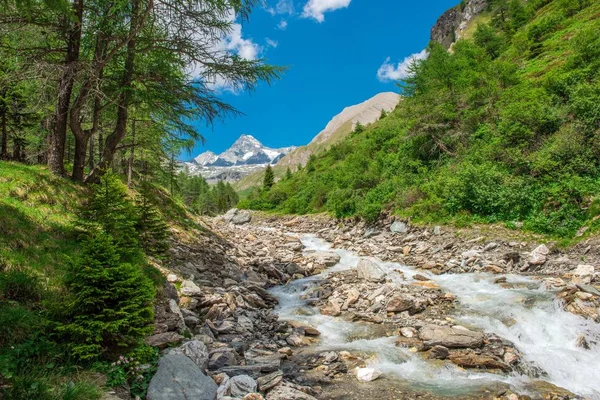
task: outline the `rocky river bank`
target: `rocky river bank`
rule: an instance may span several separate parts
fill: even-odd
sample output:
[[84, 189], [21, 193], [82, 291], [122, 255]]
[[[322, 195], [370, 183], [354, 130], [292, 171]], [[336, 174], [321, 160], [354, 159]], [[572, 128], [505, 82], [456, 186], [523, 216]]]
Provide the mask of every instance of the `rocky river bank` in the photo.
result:
[[157, 329], [147, 342], [165, 350], [148, 393], [148, 399], [346, 399], [433, 399], [444, 398], [553, 399], [600, 398], [596, 374], [600, 367], [599, 293], [597, 287], [598, 247], [589, 241], [562, 252], [555, 245], [502, 230], [416, 227], [404, 221], [387, 219], [374, 226], [333, 220], [327, 217], [272, 217], [233, 211], [222, 217], [206, 220], [207, 232], [187, 238], [183, 232], [171, 255], [171, 264], [163, 272], [167, 278], [163, 301], [157, 305]]

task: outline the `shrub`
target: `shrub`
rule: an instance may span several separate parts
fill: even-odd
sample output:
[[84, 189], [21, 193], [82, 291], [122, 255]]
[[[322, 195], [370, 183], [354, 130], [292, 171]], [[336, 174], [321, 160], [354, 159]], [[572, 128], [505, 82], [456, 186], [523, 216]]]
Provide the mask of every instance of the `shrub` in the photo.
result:
[[157, 208], [150, 201], [149, 192], [143, 185], [136, 200], [136, 214], [137, 219], [135, 227], [138, 233], [141, 245], [146, 254], [161, 257], [165, 254], [169, 247], [168, 241], [169, 237], [168, 227]]
[[3, 347], [19, 343], [25, 340], [34, 332], [40, 328], [39, 324], [40, 318], [38, 314], [20, 305], [10, 303], [0, 302], [0, 347]]
[[138, 266], [121, 261], [116, 246], [111, 237], [107, 234], [100, 232], [90, 236], [82, 245], [84, 253], [79, 260], [73, 264], [66, 278], [65, 283], [71, 294], [66, 313], [66, 322], [57, 322], [56, 331], [69, 346], [74, 357], [84, 361], [94, 360], [103, 355], [108, 355], [119, 348], [137, 345], [151, 330], [150, 324], [153, 318], [152, 302], [154, 295], [153, 285]]

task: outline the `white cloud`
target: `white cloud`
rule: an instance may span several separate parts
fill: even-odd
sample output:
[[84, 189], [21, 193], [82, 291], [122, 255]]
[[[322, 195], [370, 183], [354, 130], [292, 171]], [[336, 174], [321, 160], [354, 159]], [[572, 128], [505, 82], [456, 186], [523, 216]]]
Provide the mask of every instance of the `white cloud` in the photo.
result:
[[275, 7], [271, 7], [267, 8], [267, 13], [268, 11], [271, 15], [284, 14], [293, 15], [295, 12], [294, 3], [293, 5], [293, 0], [279, 0]]
[[407, 57], [398, 64], [390, 63], [390, 57], [383, 63], [377, 72], [377, 78], [382, 82], [397, 81], [409, 77], [410, 73], [409, 69], [413, 62], [426, 59], [428, 55], [427, 49], [411, 55]]
[[268, 46], [275, 48], [279, 47], [278, 46], [278, 42], [269, 38], [266, 38], [266, 42]]
[[309, 0], [305, 5], [303, 9], [302, 17], [307, 18], [312, 18], [319, 22], [324, 22], [324, 12], [334, 11], [343, 8], [347, 8], [350, 4], [351, 0]]
[[278, 23], [277, 28], [281, 30], [285, 30], [287, 28], [288, 24], [289, 23], [285, 20], [281, 20], [279, 24]]

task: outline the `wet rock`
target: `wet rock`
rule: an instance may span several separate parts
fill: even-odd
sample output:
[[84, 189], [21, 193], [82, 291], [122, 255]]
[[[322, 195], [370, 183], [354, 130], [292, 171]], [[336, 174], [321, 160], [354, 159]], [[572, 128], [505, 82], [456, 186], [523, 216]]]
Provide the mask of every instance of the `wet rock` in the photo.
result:
[[511, 371], [511, 367], [496, 357], [489, 355], [482, 355], [471, 352], [468, 353], [450, 354], [449, 359], [455, 364], [461, 367], [466, 368], [493, 369], [499, 369], [505, 372]]
[[258, 387], [261, 392], [266, 392], [276, 386], [282, 381], [283, 377], [283, 371], [279, 370], [272, 373], [263, 376], [257, 379]]
[[594, 276], [595, 270], [594, 265], [587, 265], [581, 264], [576, 267], [576, 269], [572, 271], [572, 282], [575, 284], [590, 284]]
[[449, 357], [449, 349], [443, 346], [437, 345], [431, 349], [431, 358], [443, 360]]
[[550, 252], [550, 251], [546, 245], [543, 244], [534, 249], [530, 256], [529, 260], [529, 264], [532, 265], [541, 265], [545, 263], [547, 259], [547, 257]]
[[367, 280], [373, 282], [380, 282], [385, 278], [386, 274], [384, 270], [372, 260], [363, 258], [359, 262], [357, 268], [358, 278]]
[[406, 223], [401, 221], [396, 221], [390, 225], [390, 231], [393, 233], [398, 233], [402, 234], [408, 232], [408, 227]]
[[470, 331], [466, 329], [460, 329], [434, 325], [425, 325], [419, 332], [419, 338], [424, 341], [425, 345], [432, 347], [436, 345], [440, 345], [449, 348], [473, 348], [480, 347], [483, 343], [484, 336], [482, 333]]
[[357, 368], [356, 371], [356, 378], [361, 382], [370, 382], [375, 380], [379, 378], [382, 374], [382, 372], [374, 368]]
[[150, 382], [148, 389], [147, 396], [147, 400], [184, 400], [188, 399], [201, 400], [215, 400], [217, 393], [217, 385], [212, 379], [203, 374], [199, 367], [188, 357], [180, 355], [165, 355], [159, 360], [158, 369], [156, 373]]
[[177, 332], [165, 332], [159, 334], [153, 335], [146, 338], [146, 344], [153, 347], [157, 347], [163, 349], [167, 347], [172, 344], [176, 344], [182, 341], [185, 338]]

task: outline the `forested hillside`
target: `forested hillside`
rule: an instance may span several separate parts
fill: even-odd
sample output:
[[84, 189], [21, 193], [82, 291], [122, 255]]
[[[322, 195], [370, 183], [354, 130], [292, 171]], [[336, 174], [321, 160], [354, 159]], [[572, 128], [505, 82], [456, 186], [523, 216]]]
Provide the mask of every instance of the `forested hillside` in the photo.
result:
[[414, 64], [412, 76], [398, 85], [405, 98], [396, 110], [365, 130], [360, 130], [326, 152], [312, 159], [305, 168], [244, 201], [244, 207], [290, 213], [332, 212], [337, 217], [359, 216], [372, 221], [384, 210], [426, 221], [453, 221], [458, 223], [503, 221], [509, 225], [557, 236], [569, 237], [588, 228], [597, 229], [600, 174], [600, 3], [588, 0], [532, 0], [527, 2], [495, 0], [466, 39], [460, 40], [447, 52], [440, 44], [430, 43], [428, 59]]

